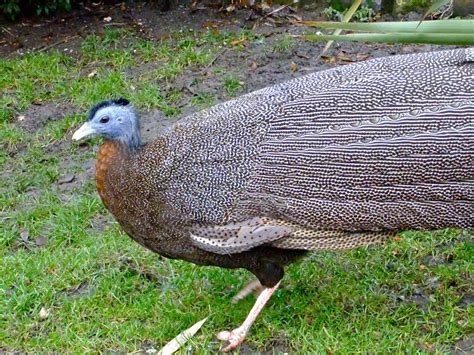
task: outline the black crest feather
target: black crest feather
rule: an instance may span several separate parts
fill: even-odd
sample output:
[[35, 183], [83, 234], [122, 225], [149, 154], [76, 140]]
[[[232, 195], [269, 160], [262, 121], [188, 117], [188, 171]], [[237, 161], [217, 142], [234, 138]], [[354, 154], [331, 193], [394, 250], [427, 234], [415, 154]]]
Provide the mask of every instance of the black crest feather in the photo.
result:
[[125, 106], [126, 106], [131, 103], [130, 102], [130, 101], [122, 97], [119, 98], [111, 101], [116, 105]]
[[117, 99], [103, 101], [94, 106], [91, 110], [88, 116], [87, 121], [90, 121], [95, 115], [99, 109], [109, 106], [113, 105], [122, 106], [126, 106], [130, 104], [130, 101], [124, 98], [121, 97]]

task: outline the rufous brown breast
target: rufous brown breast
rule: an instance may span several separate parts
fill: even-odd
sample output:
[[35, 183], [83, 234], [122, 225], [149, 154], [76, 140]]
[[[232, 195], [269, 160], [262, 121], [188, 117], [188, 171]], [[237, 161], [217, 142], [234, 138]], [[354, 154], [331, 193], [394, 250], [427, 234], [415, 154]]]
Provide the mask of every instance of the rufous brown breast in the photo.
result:
[[96, 163], [96, 185], [98, 193], [105, 206], [110, 210], [111, 198], [112, 196], [109, 190], [109, 184], [107, 178], [107, 176], [111, 168], [120, 161], [120, 157], [122, 153], [121, 143], [106, 140], [101, 146], [100, 146]]

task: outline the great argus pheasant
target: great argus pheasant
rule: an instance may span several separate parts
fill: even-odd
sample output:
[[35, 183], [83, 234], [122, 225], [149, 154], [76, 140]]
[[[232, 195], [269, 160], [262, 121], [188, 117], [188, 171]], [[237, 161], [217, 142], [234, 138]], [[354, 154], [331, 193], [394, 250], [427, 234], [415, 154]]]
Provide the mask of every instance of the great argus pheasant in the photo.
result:
[[96, 135], [105, 137], [96, 162], [96, 185], [102, 201], [128, 235], [143, 246], [166, 257], [186, 260], [197, 264], [246, 269], [256, 275], [263, 289], [244, 323], [232, 331], [219, 332], [218, 338], [229, 342], [225, 350], [232, 350], [242, 343], [257, 315], [280, 284], [285, 266], [312, 250], [350, 248], [382, 242], [400, 230], [429, 230], [451, 227], [466, 229], [474, 228], [474, 48], [387, 57], [318, 72], [253, 92], [186, 117], [149, 143], [141, 143], [138, 114], [126, 99], [104, 101], [93, 108], [86, 122], [72, 135], [75, 140]]

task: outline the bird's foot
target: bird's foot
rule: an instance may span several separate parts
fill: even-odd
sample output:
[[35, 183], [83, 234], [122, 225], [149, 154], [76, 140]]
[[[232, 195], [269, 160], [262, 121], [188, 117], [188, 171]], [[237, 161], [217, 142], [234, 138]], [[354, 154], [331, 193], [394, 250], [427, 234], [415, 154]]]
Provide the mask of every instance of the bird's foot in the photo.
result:
[[239, 346], [243, 342], [256, 318], [259, 314], [272, 295], [278, 288], [280, 284], [280, 280], [276, 285], [270, 288], [264, 288], [257, 298], [257, 299], [254, 305], [244, 321], [241, 326], [237, 328], [232, 331], [223, 331], [217, 334], [217, 338], [220, 340], [229, 342], [228, 346], [221, 351], [227, 352], [233, 350]]
[[222, 331], [217, 334], [217, 338], [222, 341], [227, 341], [228, 345], [224, 348], [221, 350], [224, 352], [228, 352], [233, 350], [243, 343], [247, 334], [244, 327], [242, 326], [238, 328], [237, 328], [232, 331]]
[[261, 284], [259, 280], [257, 279], [247, 284], [242, 290], [238, 292], [238, 294], [233, 297], [232, 302], [234, 304], [247, 297], [248, 296], [253, 293], [258, 297], [260, 294], [265, 288]]

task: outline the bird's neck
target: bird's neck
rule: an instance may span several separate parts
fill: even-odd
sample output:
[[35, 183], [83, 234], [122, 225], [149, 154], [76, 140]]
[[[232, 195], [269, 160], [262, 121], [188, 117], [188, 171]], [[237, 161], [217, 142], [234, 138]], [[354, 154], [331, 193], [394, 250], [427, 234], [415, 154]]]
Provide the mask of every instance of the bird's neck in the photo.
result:
[[100, 146], [96, 162], [96, 184], [97, 190], [105, 206], [110, 209], [111, 200], [113, 197], [110, 190], [111, 185], [113, 182], [111, 171], [115, 169], [120, 170], [123, 164], [131, 153], [127, 145], [119, 141], [111, 140], [105, 140], [103, 144]]
[[133, 128], [124, 132], [122, 136], [117, 140], [127, 147], [129, 152], [133, 152], [138, 151], [142, 144], [140, 130], [137, 123]]

